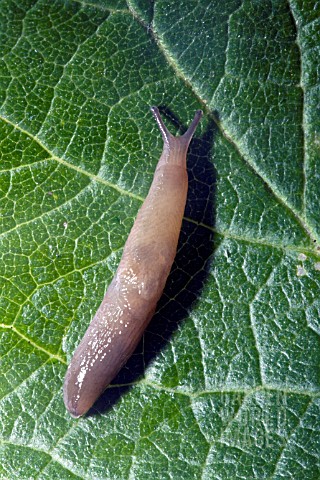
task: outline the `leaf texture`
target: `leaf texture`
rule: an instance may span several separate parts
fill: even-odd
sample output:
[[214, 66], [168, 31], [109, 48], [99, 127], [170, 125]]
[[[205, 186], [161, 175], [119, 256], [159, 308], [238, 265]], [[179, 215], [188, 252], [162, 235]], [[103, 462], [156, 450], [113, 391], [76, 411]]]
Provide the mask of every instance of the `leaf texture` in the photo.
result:
[[[316, 479], [320, 478], [320, 351], [319, 347], [320, 279], [320, 111], [320, 4], [315, 0], [231, 0], [223, 3], [217, 0], [93, 0], [89, 1], [3, 0], [0, 4], [0, 266], [0, 480], [125, 480], [157, 478], [165, 480]], [[74, 421], [65, 410], [62, 397], [62, 383], [68, 361], [92, 318], [118, 265], [125, 240], [149, 188], [163, 143], [148, 107], [158, 104], [172, 133], [182, 133], [199, 107], [206, 113], [188, 154], [189, 193], [176, 260], [156, 313], [134, 355], [86, 417]]]

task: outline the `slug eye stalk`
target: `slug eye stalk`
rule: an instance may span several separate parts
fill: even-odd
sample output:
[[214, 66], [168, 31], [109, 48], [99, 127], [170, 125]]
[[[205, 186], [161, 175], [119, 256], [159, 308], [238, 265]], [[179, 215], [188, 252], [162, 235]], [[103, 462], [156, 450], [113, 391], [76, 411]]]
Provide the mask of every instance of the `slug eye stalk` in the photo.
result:
[[174, 137], [169, 131], [165, 125], [163, 121], [160, 112], [156, 106], [151, 107], [151, 111], [157, 123], [162, 134], [163, 139], [165, 143], [168, 143], [170, 138], [176, 138], [185, 139], [189, 146], [189, 144], [194, 134], [203, 113], [202, 110], [197, 110], [193, 120], [186, 132], [180, 137]]

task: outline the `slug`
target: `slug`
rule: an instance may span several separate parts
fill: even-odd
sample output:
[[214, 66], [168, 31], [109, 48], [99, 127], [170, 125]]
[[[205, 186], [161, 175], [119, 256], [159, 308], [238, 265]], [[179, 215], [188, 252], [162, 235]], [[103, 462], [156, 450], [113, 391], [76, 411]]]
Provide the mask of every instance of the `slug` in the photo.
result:
[[147, 196], [137, 215], [136, 219], [124, 247], [123, 254], [115, 275], [98, 309], [74, 354], [66, 374], [64, 384], [64, 402], [67, 409], [72, 416], [77, 418], [85, 414], [103, 392], [134, 351], [155, 311], [157, 303], [161, 296], [175, 257], [187, 197], [188, 179], [186, 168], [186, 154], [191, 140], [202, 115], [202, 111], [198, 109], [188, 130], [181, 137], [173, 137], [164, 124], [157, 107], [152, 107], [151, 110], [160, 129], [164, 141], [163, 150], [155, 171], [153, 181]]

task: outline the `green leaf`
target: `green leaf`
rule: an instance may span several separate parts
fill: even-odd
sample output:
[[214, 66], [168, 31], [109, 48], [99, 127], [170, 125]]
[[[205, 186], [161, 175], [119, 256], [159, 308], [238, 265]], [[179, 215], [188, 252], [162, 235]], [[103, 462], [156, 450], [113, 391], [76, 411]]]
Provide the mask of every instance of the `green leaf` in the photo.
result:
[[[320, 475], [320, 352], [319, 345], [320, 321], [320, 113], [320, 7], [316, 0], [229, 0], [182, 0], [95, 0], [87, 1], [3, 0], [0, 4], [1, 73], [0, 78], [0, 290], [1, 334], [0, 347], [0, 480], [137, 479], [273, 479], [318, 479]], [[188, 152], [189, 194], [176, 261], [158, 309], [138, 349], [87, 417], [75, 420], [66, 412], [62, 397], [62, 382], [68, 363], [103, 296], [120, 260], [123, 245], [150, 185], [163, 142], [148, 107], [158, 104], [172, 133], [181, 133], [199, 107], [206, 113]]]

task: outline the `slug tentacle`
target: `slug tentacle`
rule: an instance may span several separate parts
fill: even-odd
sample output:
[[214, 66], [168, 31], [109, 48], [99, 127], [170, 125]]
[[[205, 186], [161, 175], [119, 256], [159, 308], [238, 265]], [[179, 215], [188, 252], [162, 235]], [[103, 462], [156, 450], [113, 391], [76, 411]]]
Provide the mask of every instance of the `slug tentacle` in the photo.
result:
[[152, 107], [152, 112], [158, 124], [164, 140], [164, 148], [158, 163], [148, 195], [140, 209], [124, 247], [123, 254], [116, 273], [101, 303], [84, 336], [76, 350], [67, 371], [64, 384], [64, 400], [66, 407], [72, 416], [78, 417], [86, 413], [102, 393], [134, 351], [155, 311], [157, 303], [161, 296], [175, 256], [185, 207], [188, 185], [188, 178], [186, 170], [186, 157], [187, 149], [202, 114], [201, 110], [197, 111], [193, 121], [185, 134], [179, 137], [174, 137], [165, 126], [157, 107]]
[[197, 110], [196, 112], [193, 120], [186, 132], [181, 136], [186, 139], [189, 145], [190, 142], [194, 134], [199, 122], [201, 118], [203, 113], [202, 110]]
[[183, 135], [176, 137], [171, 134], [165, 126], [158, 108], [152, 106], [151, 110], [157, 122], [164, 141], [162, 154], [156, 168], [157, 172], [167, 165], [182, 167], [185, 171], [186, 165], [186, 156], [189, 145], [198, 124], [202, 116], [202, 110], [197, 111], [191, 124], [187, 130]]
[[158, 108], [154, 106], [150, 109], [158, 125], [162, 135], [165, 144], [169, 144], [170, 140], [174, 138], [165, 125], [163, 121]]

